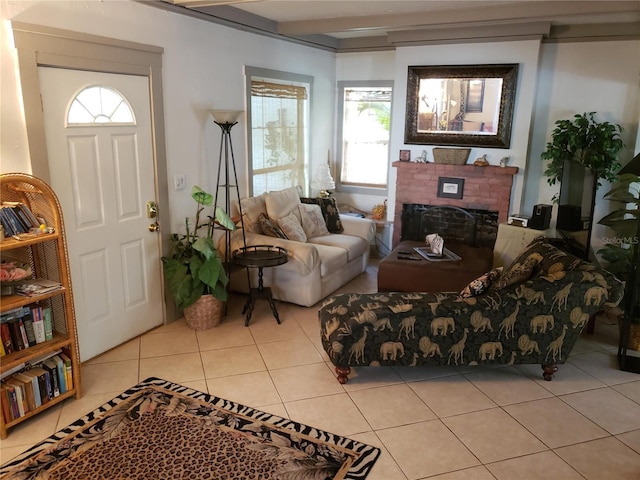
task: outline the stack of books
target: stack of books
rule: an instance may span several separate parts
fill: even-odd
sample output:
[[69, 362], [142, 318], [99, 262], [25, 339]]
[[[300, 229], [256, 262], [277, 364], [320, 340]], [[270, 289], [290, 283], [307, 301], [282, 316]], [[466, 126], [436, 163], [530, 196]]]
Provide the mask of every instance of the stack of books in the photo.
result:
[[31, 229], [39, 229], [41, 223], [28, 207], [22, 203], [18, 202], [3, 202], [0, 208], [0, 221], [5, 232], [5, 236], [15, 236], [26, 233], [29, 233]]
[[18, 371], [4, 377], [0, 386], [0, 401], [5, 423], [8, 423], [27, 414], [53, 399], [73, 389], [73, 371], [69, 353], [62, 350], [57, 350], [32, 365], [25, 365]]
[[52, 324], [51, 311], [49, 307], [29, 306], [15, 308], [7, 311], [0, 315], [0, 337], [2, 341], [0, 345], [0, 356], [2, 356], [31, 347], [40, 343], [53, 339], [53, 328]]

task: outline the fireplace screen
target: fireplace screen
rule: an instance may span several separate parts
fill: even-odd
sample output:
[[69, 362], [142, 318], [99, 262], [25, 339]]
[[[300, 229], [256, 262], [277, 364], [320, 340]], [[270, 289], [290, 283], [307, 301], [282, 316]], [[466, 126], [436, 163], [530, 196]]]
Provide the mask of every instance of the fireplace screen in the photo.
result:
[[403, 204], [401, 240], [424, 241], [427, 234], [437, 233], [444, 238], [446, 246], [447, 241], [461, 242], [469, 246], [493, 248], [496, 239], [498, 226], [498, 213], [485, 210], [465, 209], [453, 206], [438, 206], [411, 204]]

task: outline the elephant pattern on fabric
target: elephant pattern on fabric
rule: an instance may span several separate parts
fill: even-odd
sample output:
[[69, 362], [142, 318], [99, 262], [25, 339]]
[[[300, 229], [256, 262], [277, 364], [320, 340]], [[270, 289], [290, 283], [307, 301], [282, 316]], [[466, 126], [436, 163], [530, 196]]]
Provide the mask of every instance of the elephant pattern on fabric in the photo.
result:
[[396, 342], [390, 341], [382, 344], [380, 348], [380, 358], [383, 360], [395, 360], [399, 357], [402, 357], [404, 354], [404, 346], [402, 342]]
[[607, 306], [617, 306], [623, 295], [623, 283], [608, 272], [559, 249], [545, 239], [535, 239], [513, 264], [534, 259], [537, 263], [528, 279], [473, 297], [463, 298], [456, 292], [386, 292], [363, 294], [344, 293], [328, 297], [319, 309], [322, 345], [335, 367], [375, 366], [515, 364], [528, 363], [564, 363], [589, 318]]
[[537, 315], [532, 318], [530, 324], [532, 333], [544, 333], [547, 331], [547, 327], [554, 328], [554, 315]]
[[497, 352], [501, 357], [503, 354], [503, 348], [501, 342], [485, 342], [480, 346], [479, 351], [479, 356], [482, 361], [489, 359], [490, 360], [495, 360]]
[[455, 323], [453, 317], [438, 317], [433, 319], [431, 323], [431, 327], [432, 335], [441, 335], [446, 336], [449, 328], [452, 333], [455, 329]]

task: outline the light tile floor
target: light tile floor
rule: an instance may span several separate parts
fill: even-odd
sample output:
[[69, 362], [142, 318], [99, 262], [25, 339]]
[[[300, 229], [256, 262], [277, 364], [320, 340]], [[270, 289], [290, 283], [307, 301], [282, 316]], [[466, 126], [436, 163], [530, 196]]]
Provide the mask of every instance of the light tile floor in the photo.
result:
[[[0, 450], [4, 462], [148, 376], [159, 377], [380, 447], [383, 451], [368, 480], [461, 479], [497, 480], [518, 479], [593, 480], [640, 479], [640, 375], [618, 370], [616, 362], [617, 326], [599, 318], [594, 335], [583, 334], [567, 363], [561, 366], [553, 382], [543, 381], [539, 365], [530, 365], [493, 368], [449, 367], [371, 368], [355, 369], [347, 385], [339, 385], [320, 343], [317, 309], [278, 303], [282, 325], [277, 325], [265, 301], [258, 301], [250, 326], [246, 329], [241, 312], [246, 297], [232, 293], [227, 316], [219, 326], [206, 331], [192, 331], [182, 320], [156, 329], [82, 365], [83, 398], [69, 400], [11, 429]], [[340, 290], [347, 292], [375, 292], [377, 264], [374, 260], [368, 270]]]

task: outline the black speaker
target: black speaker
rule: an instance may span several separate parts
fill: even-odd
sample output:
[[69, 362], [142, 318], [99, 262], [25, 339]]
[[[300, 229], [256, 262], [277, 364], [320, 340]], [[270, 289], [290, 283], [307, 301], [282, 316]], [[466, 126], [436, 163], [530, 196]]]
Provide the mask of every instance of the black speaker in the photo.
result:
[[549, 228], [551, 219], [552, 211], [552, 205], [543, 204], [539, 204], [534, 206], [532, 215], [528, 227], [532, 229], [540, 230], [544, 230]]
[[577, 231], [582, 230], [583, 225], [581, 215], [581, 207], [574, 205], [560, 205], [558, 208], [558, 214], [556, 227], [558, 230], [573, 231]]

